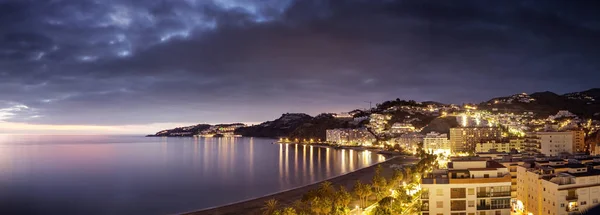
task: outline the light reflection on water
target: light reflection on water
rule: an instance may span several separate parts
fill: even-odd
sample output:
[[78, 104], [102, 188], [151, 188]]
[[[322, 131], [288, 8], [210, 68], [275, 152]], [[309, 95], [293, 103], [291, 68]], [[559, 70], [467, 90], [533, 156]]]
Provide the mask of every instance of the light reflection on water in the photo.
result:
[[159, 214], [183, 212], [230, 203], [308, 184], [355, 170], [384, 160], [383, 156], [366, 151], [343, 150], [291, 144], [270, 144], [275, 140], [256, 138], [153, 138], [116, 136], [1, 136], [0, 141], [0, 214]]

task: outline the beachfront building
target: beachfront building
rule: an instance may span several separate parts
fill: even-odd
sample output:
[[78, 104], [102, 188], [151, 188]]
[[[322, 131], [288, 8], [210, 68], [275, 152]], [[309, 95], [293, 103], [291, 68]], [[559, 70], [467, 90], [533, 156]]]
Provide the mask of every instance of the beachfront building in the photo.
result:
[[394, 138], [390, 139], [392, 144], [397, 144], [401, 147], [410, 152], [414, 153], [419, 146], [423, 141], [425, 136], [421, 134], [416, 132], [411, 132], [413, 133], [408, 133], [400, 135], [399, 137]]
[[[600, 170], [592, 168], [588, 168], [588, 165], [577, 163], [568, 163], [560, 159], [551, 159], [543, 161], [539, 160], [532, 163], [528, 163], [517, 167], [517, 210], [525, 214], [538, 214], [563, 215], [578, 214], [598, 205], [600, 198]], [[589, 163], [593, 165], [594, 161]]]
[[345, 128], [338, 129], [330, 129], [326, 130], [326, 141], [330, 143], [344, 145], [371, 145], [375, 140], [374, 136], [368, 131], [364, 128], [357, 128], [353, 129]]
[[422, 193], [421, 200], [422, 210], [421, 214], [477, 214], [496, 215], [494, 214], [506, 215], [510, 215], [511, 189], [511, 176], [508, 169], [499, 163], [488, 159], [476, 157], [464, 157], [462, 158], [456, 158], [449, 162], [447, 169], [437, 169], [423, 176], [421, 185], [422, 189]]
[[456, 128], [450, 128], [450, 142], [453, 153], [458, 152], [474, 152], [476, 147], [477, 143], [484, 139], [488, 139], [501, 138], [502, 134], [501, 130], [497, 127], [460, 127]]
[[424, 138], [423, 139], [423, 148], [426, 152], [436, 154], [450, 154], [451, 152], [450, 142], [447, 134], [442, 134], [435, 132], [431, 132], [427, 134], [426, 134]]

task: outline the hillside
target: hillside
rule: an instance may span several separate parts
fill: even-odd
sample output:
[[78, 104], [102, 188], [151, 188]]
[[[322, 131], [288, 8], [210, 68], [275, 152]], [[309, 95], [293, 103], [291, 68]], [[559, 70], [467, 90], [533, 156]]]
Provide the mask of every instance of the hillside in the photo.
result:
[[298, 127], [287, 136], [294, 139], [296, 138], [301, 139], [309, 139], [313, 138], [318, 139], [325, 140], [326, 136], [326, 129], [343, 128], [355, 128], [359, 125], [354, 124], [352, 120], [344, 120], [336, 118], [331, 114], [321, 114], [317, 116]]
[[268, 137], [272, 138], [285, 137], [289, 135], [293, 131], [305, 123], [313, 119], [310, 115], [305, 114], [301, 113], [287, 113], [275, 120], [264, 122], [260, 124], [236, 129], [235, 133], [243, 136], [254, 137]]
[[547, 91], [543, 92], [537, 92], [529, 95], [525, 94], [516, 94], [511, 96], [494, 98], [486, 102], [483, 102], [478, 105], [478, 109], [489, 110], [496, 110], [502, 112], [535, 112], [537, 117], [544, 118], [561, 110], [567, 110], [579, 116], [586, 118], [591, 118], [600, 119], [600, 88], [595, 88], [586, 91], [580, 92], [569, 93], [562, 95]]
[[[586, 91], [569, 93], [562, 95], [551, 92], [537, 92], [529, 95], [524, 93], [490, 99], [477, 105], [479, 109], [495, 112], [534, 112], [536, 118], [546, 118], [550, 115], [556, 114], [559, 110], [566, 110], [584, 118], [600, 119], [600, 88], [595, 88]], [[267, 137], [271, 138], [286, 137], [304, 139], [312, 138], [319, 139], [325, 139], [327, 129], [340, 128], [353, 128], [361, 126], [351, 118], [343, 119], [336, 118], [331, 114], [321, 114], [315, 117], [301, 113], [286, 113], [277, 119], [256, 125], [236, 129], [234, 133], [250, 137]], [[455, 111], [456, 106], [443, 104], [435, 101], [419, 102], [412, 100], [404, 100], [396, 99], [380, 103], [370, 110], [361, 110], [357, 109], [349, 112], [354, 118], [366, 117], [374, 113], [389, 115], [392, 117], [385, 126], [389, 129], [394, 123], [409, 123], [418, 128], [423, 128], [422, 133], [433, 131], [447, 133], [449, 128], [457, 126], [456, 118], [451, 117], [447, 118], [439, 117], [440, 111]], [[199, 124], [193, 126], [183, 127], [160, 131], [151, 136], [192, 136], [212, 127], [206, 124]]]
[[146, 135], [149, 136], [191, 136], [196, 135], [205, 130], [209, 129], [212, 126], [208, 124], [198, 124], [196, 125], [184, 127], [179, 127], [160, 131], [153, 135]]

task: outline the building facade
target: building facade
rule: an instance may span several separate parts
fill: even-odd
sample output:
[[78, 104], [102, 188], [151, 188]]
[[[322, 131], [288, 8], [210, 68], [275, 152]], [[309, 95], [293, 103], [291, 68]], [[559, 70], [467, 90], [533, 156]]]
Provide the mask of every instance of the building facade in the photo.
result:
[[326, 130], [326, 141], [330, 143], [338, 144], [343, 145], [371, 145], [375, 140], [374, 136], [368, 131], [364, 128], [359, 128], [355, 129], [330, 129]]
[[446, 214], [450, 215], [454, 214], [501, 215], [510, 215], [511, 187], [511, 177], [507, 168], [497, 162], [474, 157], [458, 159], [454, 160], [448, 164], [448, 169], [439, 169], [425, 175], [422, 180], [422, 193], [421, 200], [422, 210], [421, 214], [426, 215]]
[[474, 152], [476, 148], [476, 144], [483, 139], [498, 139], [502, 137], [502, 131], [497, 127], [460, 127], [456, 128], [450, 128], [450, 141], [453, 152]]
[[[569, 163], [560, 160], [538, 161], [533, 164], [517, 166], [517, 200], [519, 206], [517, 210], [526, 214], [566, 215], [584, 213], [591, 208], [599, 205], [600, 195], [600, 170], [592, 168], [580, 163]], [[596, 162], [589, 162], [593, 164]]]
[[435, 132], [431, 132], [427, 134], [426, 134], [424, 138], [423, 139], [423, 148], [426, 152], [435, 154], [439, 154], [441, 153], [446, 154], [450, 154], [451, 150], [450, 141], [447, 134], [442, 134]]
[[566, 132], [537, 132], [536, 134], [540, 139], [540, 148], [541, 146], [540, 152], [548, 156], [554, 156], [558, 155], [562, 153], [566, 153], [573, 154], [573, 144], [574, 136], [572, 131], [568, 131]]
[[585, 132], [582, 130], [573, 130], [575, 131], [571, 131], [573, 135], [573, 150], [571, 150], [575, 153], [583, 153], [590, 149], [585, 145]]

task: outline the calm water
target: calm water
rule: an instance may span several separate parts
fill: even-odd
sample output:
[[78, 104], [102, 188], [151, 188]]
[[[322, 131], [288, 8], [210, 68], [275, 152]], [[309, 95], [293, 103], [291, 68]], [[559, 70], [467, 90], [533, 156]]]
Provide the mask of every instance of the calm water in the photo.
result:
[[384, 160], [383, 156], [368, 152], [329, 149], [298, 145], [288, 145], [272, 144], [272, 139], [248, 138], [225, 139], [221, 138], [153, 138], [122, 136], [14, 136], [0, 135], [0, 214], [162, 214], [183, 212], [226, 204], [308, 184], [355, 170]]

